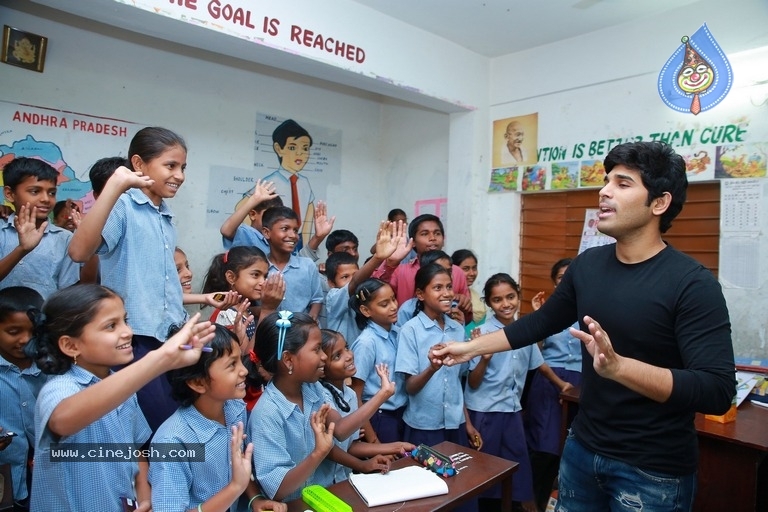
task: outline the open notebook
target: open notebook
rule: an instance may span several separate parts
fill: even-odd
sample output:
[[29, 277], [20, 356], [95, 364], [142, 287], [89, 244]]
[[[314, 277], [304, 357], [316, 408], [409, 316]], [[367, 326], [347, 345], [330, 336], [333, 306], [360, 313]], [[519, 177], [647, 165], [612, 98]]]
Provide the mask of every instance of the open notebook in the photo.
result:
[[378, 473], [370, 474], [350, 474], [349, 481], [369, 507], [401, 502], [444, 494], [448, 494], [448, 486], [443, 478], [425, 468], [418, 466], [410, 466], [383, 474]]

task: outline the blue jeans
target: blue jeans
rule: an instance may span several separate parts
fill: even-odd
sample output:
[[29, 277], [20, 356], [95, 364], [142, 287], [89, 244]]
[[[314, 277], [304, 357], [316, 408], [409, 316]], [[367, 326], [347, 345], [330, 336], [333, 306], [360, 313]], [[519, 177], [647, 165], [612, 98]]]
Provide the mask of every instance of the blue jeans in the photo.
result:
[[623, 512], [689, 512], [692, 508], [696, 487], [696, 473], [679, 476], [644, 470], [620, 461], [602, 456], [590, 451], [579, 442], [572, 433], [569, 433], [561, 459], [559, 478], [559, 496], [557, 512], [596, 512], [600, 511]]

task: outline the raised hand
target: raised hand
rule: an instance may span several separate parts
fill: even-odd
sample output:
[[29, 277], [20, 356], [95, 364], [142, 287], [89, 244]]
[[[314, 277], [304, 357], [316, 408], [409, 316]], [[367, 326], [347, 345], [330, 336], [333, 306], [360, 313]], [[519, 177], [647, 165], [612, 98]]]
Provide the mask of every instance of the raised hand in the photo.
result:
[[583, 342], [587, 350], [593, 359], [593, 367], [598, 375], [607, 378], [613, 378], [618, 371], [621, 360], [620, 356], [614, 352], [613, 348], [607, 333], [602, 328], [599, 323], [589, 316], [584, 316], [584, 322], [590, 332], [588, 333], [572, 327], [568, 329], [572, 335]]
[[333, 229], [336, 218], [335, 216], [329, 218], [327, 212], [327, 204], [323, 201], [317, 201], [314, 212], [314, 217], [315, 237], [320, 238], [325, 238]]
[[74, 208], [71, 208], [70, 212], [70, 216], [73, 224], [74, 224], [75, 229], [77, 229], [82, 221], [83, 215], [80, 211]]
[[535, 311], [541, 308], [541, 307], [545, 301], [545, 296], [544, 298], [545, 292], [543, 291], [539, 291], [531, 300], [531, 305], [534, 311]]
[[376, 371], [381, 379], [381, 385], [380, 390], [390, 395], [394, 395], [396, 389], [394, 382], [390, 380], [389, 371], [388, 365], [386, 363], [376, 364]]
[[256, 183], [251, 197], [251, 201], [254, 206], [266, 200], [272, 199], [277, 196], [277, 191], [276, 193], [274, 182], [268, 181], [262, 181], [260, 178]]
[[231, 427], [231, 438], [230, 442], [231, 458], [231, 483], [242, 493], [251, 481], [253, 444], [249, 442], [244, 450], [242, 449], [244, 434], [244, 427], [242, 422], [239, 422]]
[[411, 252], [413, 245], [413, 241], [408, 237], [403, 221], [397, 221], [398, 226], [395, 228], [397, 233], [398, 229], [402, 233], [401, 240], [396, 249], [388, 259], [392, 266], [402, 261]]
[[311, 413], [310, 420], [311, 427], [315, 436], [315, 451], [324, 456], [328, 454], [332, 448], [334, 443], [333, 438], [333, 432], [335, 427], [335, 423], [326, 424], [330, 407], [327, 402], [321, 406], [319, 410]]
[[178, 368], [188, 366], [198, 361], [206, 343], [213, 339], [214, 333], [214, 326], [209, 321], [199, 322], [200, 317], [200, 313], [196, 313], [182, 328], [182, 329], [169, 339], [158, 349], [164, 357], [168, 369]]
[[262, 296], [261, 301], [262, 311], [271, 312], [277, 310], [285, 295], [286, 291], [286, 284], [282, 273], [276, 272], [267, 277], [262, 289]]
[[374, 249], [374, 256], [380, 259], [385, 260], [394, 254], [398, 247], [402, 244], [403, 232], [403, 225], [401, 220], [396, 223], [386, 221], [382, 221], [378, 232]]
[[40, 242], [48, 225], [48, 221], [43, 221], [38, 228], [36, 224], [37, 208], [31, 207], [28, 203], [21, 206], [20, 210], [14, 220], [14, 225], [17, 231], [19, 241], [19, 245], [24, 251], [29, 252], [33, 250]]
[[140, 189], [149, 187], [154, 184], [154, 180], [138, 171], [132, 171], [124, 166], [119, 166], [114, 172], [108, 181], [119, 185], [121, 190], [126, 191], [131, 188], [136, 188]]
[[246, 298], [236, 306], [236, 316], [232, 328], [239, 341], [242, 353], [246, 354], [249, 350], [253, 349], [253, 340], [247, 336], [247, 328], [250, 323], [254, 321], [254, 317], [250, 312], [250, 301]]
[[221, 310], [226, 310], [241, 301], [242, 297], [238, 292], [231, 290], [226, 292], [216, 292], [205, 294], [205, 304]]

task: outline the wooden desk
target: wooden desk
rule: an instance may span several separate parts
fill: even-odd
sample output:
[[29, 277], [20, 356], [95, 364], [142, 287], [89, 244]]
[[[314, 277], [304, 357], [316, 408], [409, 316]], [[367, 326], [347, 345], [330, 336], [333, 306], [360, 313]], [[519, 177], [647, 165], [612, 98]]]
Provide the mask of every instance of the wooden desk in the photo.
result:
[[[768, 421], [768, 410], [745, 401], [738, 409], [736, 421], [724, 424], [705, 419], [703, 414], [696, 414], [695, 422], [699, 443], [698, 488], [694, 503], [694, 512], [751, 512], [768, 510]], [[563, 416], [567, 413], [570, 405], [579, 401], [580, 389], [576, 388], [560, 395], [563, 400]], [[564, 428], [561, 433], [563, 442], [567, 433]]]
[[[443, 495], [411, 501], [401, 505], [400, 503], [368, 508], [348, 481], [342, 482], [329, 487], [330, 491], [350, 505], [354, 511], [389, 512], [396, 509], [400, 512], [420, 512], [447, 511], [464, 501], [476, 496], [497, 483], [502, 483], [502, 511], [512, 511], [511, 495], [512, 477], [518, 466], [517, 462], [513, 462], [449, 442], [443, 442], [432, 447], [438, 451], [449, 456], [462, 452], [472, 455], [472, 459], [456, 464], [461, 473], [446, 479], [449, 491], [448, 495]], [[288, 512], [302, 512], [312, 509], [300, 499], [288, 502]], [[393, 463], [392, 470], [416, 464], [411, 458], [403, 458]], [[461, 470], [465, 465], [466, 469]]]
[[724, 424], [705, 419], [700, 413], [696, 415], [695, 423], [698, 434], [700, 452], [698, 478], [698, 489], [694, 506], [695, 512], [733, 511], [761, 511], [768, 510], [768, 463], [765, 459], [768, 455], [768, 410], [745, 401], [739, 406], [736, 421]]
[[564, 446], [567, 435], [571, 406], [579, 404], [580, 391], [580, 387], [574, 387], [569, 390], [559, 394], [562, 401], [561, 428], [561, 453]]

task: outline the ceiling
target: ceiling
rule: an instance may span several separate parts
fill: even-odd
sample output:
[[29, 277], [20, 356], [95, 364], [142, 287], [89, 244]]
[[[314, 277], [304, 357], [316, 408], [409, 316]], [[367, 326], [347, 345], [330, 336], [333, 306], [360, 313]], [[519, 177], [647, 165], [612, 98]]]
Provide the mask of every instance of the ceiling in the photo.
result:
[[699, 0], [448, 0], [353, 0], [379, 12], [451, 41], [480, 55], [495, 57], [508, 54], [597, 31], [604, 27], [630, 22], [694, 3]]

